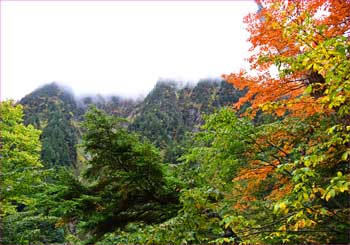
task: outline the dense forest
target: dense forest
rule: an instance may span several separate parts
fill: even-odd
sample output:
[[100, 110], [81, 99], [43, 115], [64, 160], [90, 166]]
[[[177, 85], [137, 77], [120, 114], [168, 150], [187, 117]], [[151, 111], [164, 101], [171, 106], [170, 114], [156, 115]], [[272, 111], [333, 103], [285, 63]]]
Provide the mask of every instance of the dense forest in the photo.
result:
[[[201, 243], [236, 244], [350, 244], [350, 72], [350, 4], [349, 0], [281, 1], [259, 1], [260, 10], [245, 17], [251, 45], [250, 70], [224, 75], [219, 79], [204, 79], [195, 84], [182, 85], [172, 80], [160, 80], [144, 99], [127, 99], [117, 96], [97, 96], [77, 97], [57, 83], [48, 84], [32, 92], [19, 101], [2, 101], [0, 107], [1, 149], [0, 244], [166, 244], [197, 244]], [[278, 69], [274, 75], [271, 68]]]

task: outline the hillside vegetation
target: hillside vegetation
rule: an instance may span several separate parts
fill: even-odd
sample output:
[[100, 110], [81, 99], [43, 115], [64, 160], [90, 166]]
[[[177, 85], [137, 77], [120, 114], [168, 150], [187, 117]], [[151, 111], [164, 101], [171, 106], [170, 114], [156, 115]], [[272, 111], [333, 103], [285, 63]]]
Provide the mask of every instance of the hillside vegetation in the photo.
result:
[[[251, 45], [250, 70], [224, 75], [222, 80], [205, 79], [192, 86], [181, 86], [171, 81], [159, 81], [146, 97], [135, 101], [118, 97], [96, 96], [77, 98], [55, 83], [43, 86], [16, 103], [9, 101], [1, 102], [0, 111], [1, 143], [0, 153], [1, 161], [0, 231], [2, 244], [214, 244], [350, 244], [350, 45], [349, 32], [350, 20], [349, 1], [277, 1], [263, 0], [257, 13], [250, 14], [245, 19]], [[277, 68], [278, 74], [270, 74], [272, 68]]]
[[243, 93], [235, 89], [224, 81], [207, 79], [199, 81], [197, 85], [179, 87], [177, 82], [171, 81], [159, 81], [151, 92], [142, 100], [127, 99], [116, 96], [104, 97], [100, 95], [79, 98], [75, 98], [70, 91], [56, 83], [48, 84], [36, 90], [23, 98], [19, 102], [24, 107], [24, 121], [25, 125], [33, 124], [35, 128], [42, 130], [41, 138], [42, 146], [41, 158], [47, 167], [58, 166], [76, 166], [83, 156], [77, 157], [80, 151], [77, 145], [81, 138], [81, 123], [84, 119], [83, 115], [93, 105], [109, 114], [127, 119], [125, 123], [131, 131], [137, 132], [162, 150], [162, 154], [166, 156], [166, 160], [172, 163], [176, 162], [185, 139], [186, 132], [198, 131], [200, 126], [203, 122], [203, 116], [209, 114], [222, 107], [231, 105], [236, 102]]

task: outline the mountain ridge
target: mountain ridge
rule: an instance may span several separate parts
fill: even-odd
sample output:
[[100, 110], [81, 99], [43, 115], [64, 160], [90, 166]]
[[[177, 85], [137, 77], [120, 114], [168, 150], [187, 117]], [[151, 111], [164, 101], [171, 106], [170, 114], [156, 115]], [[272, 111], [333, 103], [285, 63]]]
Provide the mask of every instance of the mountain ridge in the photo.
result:
[[94, 106], [105, 111], [109, 114], [127, 119], [127, 128], [138, 133], [161, 149], [165, 157], [167, 162], [176, 162], [176, 154], [169, 154], [170, 146], [181, 144], [185, 139], [186, 132], [193, 132], [198, 130], [203, 121], [203, 115], [210, 114], [221, 107], [233, 105], [244, 93], [221, 79], [202, 79], [196, 84], [186, 84], [167, 79], [158, 81], [152, 90], [141, 100], [126, 98], [117, 95], [105, 96], [100, 95], [80, 97], [74, 95], [70, 89], [55, 82], [40, 87], [20, 100], [19, 102], [24, 108], [24, 123], [33, 125], [43, 131], [41, 139], [43, 144], [42, 159], [47, 166], [66, 165], [75, 166], [79, 158], [85, 160], [76, 152], [79, 152], [77, 145], [81, 137], [79, 124], [83, 120], [83, 116], [90, 106]]

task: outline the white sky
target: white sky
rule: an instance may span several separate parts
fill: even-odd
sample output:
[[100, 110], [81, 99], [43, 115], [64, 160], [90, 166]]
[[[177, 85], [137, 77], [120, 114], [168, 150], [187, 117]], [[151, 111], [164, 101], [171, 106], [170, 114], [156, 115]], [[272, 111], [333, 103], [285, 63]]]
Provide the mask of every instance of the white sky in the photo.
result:
[[11, 98], [20, 99], [41, 85], [54, 81], [71, 87], [76, 94], [116, 94], [130, 96], [145, 94], [151, 90], [159, 78], [175, 78], [187, 81], [202, 78], [219, 76], [238, 70], [244, 66], [248, 48], [247, 36], [242, 20], [247, 13], [256, 11], [257, 7], [254, 1], [185, 1], [132, 1], [128, 2], [116, 1], [90, 1], [86, 2], [58, 1], [1, 1], [1, 99]]

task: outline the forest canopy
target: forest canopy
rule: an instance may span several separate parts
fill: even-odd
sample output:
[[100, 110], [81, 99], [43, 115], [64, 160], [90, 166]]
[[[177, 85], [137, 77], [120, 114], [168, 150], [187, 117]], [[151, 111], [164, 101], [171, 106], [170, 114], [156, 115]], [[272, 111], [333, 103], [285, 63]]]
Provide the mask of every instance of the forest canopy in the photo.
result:
[[249, 14], [244, 20], [250, 35], [248, 40], [251, 44], [250, 69], [222, 76], [226, 82], [202, 82], [195, 87], [176, 90], [174, 84], [158, 83], [151, 94], [139, 105], [133, 102], [124, 102], [115, 98], [108, 103], [101, 100], [93, 106], [93, 101], [88, 99], [80, 110], [71, 97], [67, 108], [59, 90], [47, 97], [43, 94], [28, 101], [41, 107], [16, 105], [13, 101], [1, 102], [0, 110], [1, 140], [1, 244], [54, 243], [93, 244], [189, 244], [210, 243], [255, 244], [316, 243], [346, 244], [350, 243], [350, 110], [350, 0], [282, 1], [258, 0], [259, 12]]

